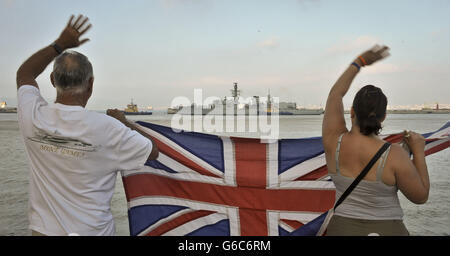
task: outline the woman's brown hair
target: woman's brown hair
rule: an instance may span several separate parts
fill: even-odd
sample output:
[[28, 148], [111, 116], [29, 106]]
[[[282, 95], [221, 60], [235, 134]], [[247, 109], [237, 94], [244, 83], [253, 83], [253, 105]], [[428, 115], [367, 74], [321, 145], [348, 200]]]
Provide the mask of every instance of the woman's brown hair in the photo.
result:
[[386, 114], [387, 102], [387, 98], [384, 94], [381, 89], [372, 85], [367, 85], [360, 89], [356, 95], [353, 102], [353, 108], [356, 115], [356, 122], [360, 128], [360, 132], [365, 135], [376, 134], [377, 136], [382, 128], [381, 124], [384, 119]]

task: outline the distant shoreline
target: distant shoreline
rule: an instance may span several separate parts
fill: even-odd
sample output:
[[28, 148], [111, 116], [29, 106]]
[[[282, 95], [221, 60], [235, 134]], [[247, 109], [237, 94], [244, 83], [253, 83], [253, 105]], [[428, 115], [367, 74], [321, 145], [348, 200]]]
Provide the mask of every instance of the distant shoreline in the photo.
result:
[[[450, 114], [450, 109], [444, 109], [442, 110], [387, 110], [387, 114]], [[168, 114], [164, 111], [154, 111], [153, 116], [170, 116], [170, 114]], [[17, 114], [17, 111], [12, 110], [14, 111], [0, 111], [0, 114]], [[106, 110], [91, 110], [89, 111], [93, 111], [101, 113], [106, 113]], [[350, 114], [350, 110], [346, 110], [345, 109], [344, 114]]]
[[[423, 109], [421, 110], [387, 110], [387, 114], [450, 114], [450, 109], [434, 110], [436, 109]], [[345, 110], [345, 114], [349, 114], [350, 112], [350, 110]]]
[[17, 113], [17, 108], [1, 108], [0, 111], [0, 113], [9, 113], [7, 114], [12, 113]]

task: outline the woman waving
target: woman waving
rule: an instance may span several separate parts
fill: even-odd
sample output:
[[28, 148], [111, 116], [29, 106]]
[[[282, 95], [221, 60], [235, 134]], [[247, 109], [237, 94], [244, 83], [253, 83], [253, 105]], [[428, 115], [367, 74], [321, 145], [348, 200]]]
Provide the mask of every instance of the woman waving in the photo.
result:
[[[410, 235], [403, 223], [403, 212], [400, 205], [397, 193], [398, 189], [413, 203], [422, 204], [427, 201], [430, 186], [424, 151], [425, 140], [421, 135], [414, 132], [408, 132], [405, 136], [405, 141], [409, 147], [413, 156], [412, 161], [407, 152], [398, 144], [391, 145], [373, 166], [366, 175], [346, 199], [335, 209], [335, 213], [328, 226], [327, 235], [367, 235], [373, 233], [381, 235]], [[389, 47], [376, 46], [362, 54], [353, 61], [332, 87], [327, 100], [322, 129], [322, 135], [328, 171], [336, 187], [336, 200], [340, 197], [385, 142], [378, 136], [382, 127], [382, 122], [386, 119], [387, 98], [380, 88], [370, 85], [364, 86], [355, 96], [351, 110], [351, 130], [347, 130], [344, 116], [343, 99], [350, 87], [353, 80], [363, 67], [370, 65], [388, 56]]]

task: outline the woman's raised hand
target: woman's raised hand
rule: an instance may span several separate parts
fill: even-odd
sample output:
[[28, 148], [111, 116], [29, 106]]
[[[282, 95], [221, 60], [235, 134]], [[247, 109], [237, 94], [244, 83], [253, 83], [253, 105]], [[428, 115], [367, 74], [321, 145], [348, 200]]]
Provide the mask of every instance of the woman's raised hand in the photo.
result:
[[376, 45], [375, 46], [361, 54], [355, 61], [356, 62], [360, 64], [360, 66], [363, 66], [370, 65], [376, 62], [389, 56], [390, 55], [389, 51], [389, 47], [385, 46], [382, 46]]

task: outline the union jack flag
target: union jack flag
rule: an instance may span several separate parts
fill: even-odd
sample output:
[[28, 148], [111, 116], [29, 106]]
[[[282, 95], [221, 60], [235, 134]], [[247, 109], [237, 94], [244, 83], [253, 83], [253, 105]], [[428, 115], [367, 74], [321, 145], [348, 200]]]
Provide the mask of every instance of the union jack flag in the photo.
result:
[[[123, 182], [128, 203], [128, 214], [131, 235], [148, 236], [164, 235], [221, 236], [249, 236], [323, 235], [326, 230], [326, 224], [332, 214], [329, 210], [333, 207], [335, 199], [335, 188], [327, 173], [325, 158], [321, 137], [267, 141], [255, 139], [220, 136], [191, 132], [175, 132], [171, 128], [139, 121], [136, 124], [153, 138], [159, 149], [160, 153], [157, 160], [147, 162], [142, 170], [122, 172]], [[440, 151], [450, 146], [450, 122], [436, 132], [423, 134], [427, 138], [426, 151], [427, 155]], [[383, 136], [385, 140], [393, 143], [400, 142], [403, 137], [402, 133]]]

